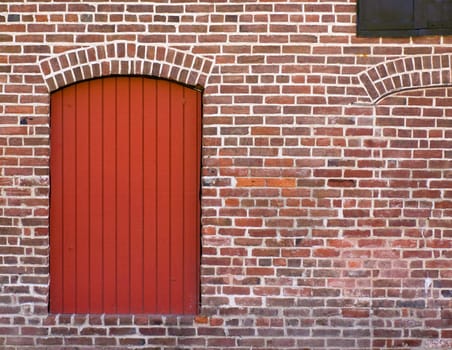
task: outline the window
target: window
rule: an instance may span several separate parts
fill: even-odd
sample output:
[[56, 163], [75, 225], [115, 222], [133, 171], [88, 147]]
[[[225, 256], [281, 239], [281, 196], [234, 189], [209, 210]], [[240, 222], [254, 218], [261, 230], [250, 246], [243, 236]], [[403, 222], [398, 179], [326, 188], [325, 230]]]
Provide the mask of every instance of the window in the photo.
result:
[[199, 296], [199, 235], [200, 119], [201, 102], [200, 92], [167, 81], [136, 77], [109, 77], [75, 84], [53, 93], [51, 97], [51, 164], [50, 229], [50, 313], [118, 313], [196, 314]]
[[369, 37], [378, 37], [382, 36], [391, 37], [417, 36], [428, 35], [443, 35], [452, 34], [452, 0], [358, 0], [358, 8], [357, 31], [358, 36]]

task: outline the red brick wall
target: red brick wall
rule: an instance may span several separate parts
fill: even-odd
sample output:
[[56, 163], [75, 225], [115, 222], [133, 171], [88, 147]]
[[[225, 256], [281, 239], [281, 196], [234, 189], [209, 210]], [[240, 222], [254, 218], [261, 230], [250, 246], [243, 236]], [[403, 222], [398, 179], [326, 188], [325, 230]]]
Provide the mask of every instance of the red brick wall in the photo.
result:
[[[0, 313], [0, 349], [39, 348], [70, 348], [227, 349], [448, 349], [452, 347], [452, 177], [451, 172], [452, 140], [451, 36], [396, 39], [360, 38], [355, 37], [355, 0], [268, 1], [77, 1], [45, 0], [39, 1], [3, 1], [0, 5]], [[49, 93], [72, 82], [113, 74], [137, 74], [166, 78], [204, 89], [203, 130], [201, 314], [191, 317], [147, 315], [48, 315]]]

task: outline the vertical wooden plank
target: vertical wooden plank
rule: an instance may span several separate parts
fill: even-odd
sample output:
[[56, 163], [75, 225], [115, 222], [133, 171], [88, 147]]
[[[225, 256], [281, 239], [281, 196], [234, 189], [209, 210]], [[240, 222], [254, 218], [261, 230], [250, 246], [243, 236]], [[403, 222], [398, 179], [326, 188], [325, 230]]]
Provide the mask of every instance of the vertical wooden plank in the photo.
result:
[[117, 147], [117, 165], [116, 169], [117, 177], [117, 209], [116, 213], [117, 217], [117, 265], [118, 313], [128, 313], [130, 310], [130, 299], [129, 295], [130, 279], [129, 271], [130, 267], [130, 259], [129, 248], [130, 239], [129, 235], [130, 231], [130, 179], [129, 175], [130, 169], [130, 137], [129, 133], [130, 107], [130, 90], [129, 78], [123, 77], [117, 77]]
[[130, 212], [131, 216], [130, 221], [130, 277], [131, 313], [143, 313], [143, 222], [143, 82], [143, 78], [136, 77], [131, 79], [130, 90], [130, 172], [131, 176], [130, 181]]
[[63, 297], [64, 293], [63, 278], [63, 198], [64, 179], [62, 173], [63, 165], [63, 107], [62, 92], [59, 91], [51, 95], [51, 128], [50, 147], [51, 151], [50, 162], [50, 177], [51, 183], [50, 185], [52, 190], [50, 200], [50, 313], [60, 312], [63, 308]]
[[195, 114], [197, 130], [194, 134], [196, 142], [195, 146], [196, 150], [196, 167], [195, 178], [193, 181], [194, 191], [193, 195], [196, 202], [196, 208], [194, 222], [194, 229], [193, 240], [194, 238], [193, 252], [194, 256], [192, 262], [193, 275], [194, 277], [192, 281], [193, 285], [192, 289], [194, 294], [189, 302], [187, 313], [191, 314], [195, 314], [199, 312], [201, 292], [200, 287], [201, 251], [201, 185], [202, 163], [202, 140], [203, 136], [202, 131], [203, 127], [202, 120], [203, 115], [202, 112], [202, 96], [201, 92], [192, 91], [196, 100], [196, 109]]
[[184, 256], [183, 262], [184, 270], [184, 306], [183, 313], [193, 314], [197, 312], [199, 301], [199, 271], [200, 227], [200, 202], [199, 198], [200, 186], [200, 173], [201, 161], [200, 157], [201, 143], [201, 94], [193, 90], [185, 89], [184, 94], [184, 122], [183, 126], [184, 134], [184, 147], [185, 151], [184, 156], [184, 201], [183, 205], [184, 231]]
[[170, 307], [170, 252], [171, 218], [169, 218], [171, 189], [170, 186], [170, 176], [171, 172], [170, 165], [171, 152], [170, 141], [170, 130], [171, 126], [169, 117], [170, 113], [170, 84], [166, 81], [159, 81], [157, 91], [157, 131], [157, 229], [158, 240], [157, 247], [157, 284], [158, 285], [157, 312], [166, 313]]
[[103, 84], [101, 79], [97, 79], [90, 82], [90, 93], [89, 97], [90, 103], [89, 107], [90, 121], [89, 143], [90, 145], [89, 173], [90, 183], [89, 199], [90, 205], [90, 223], [89, 230], [90, 250], [89, 254], [90, 268], [90, 313], [103, 313], [103, 224], [102, 220], [103, 212], [103, 204], [102, 200], [103, 196], [102, 190], [103, 186], [103, 179], [102, 175], [103, 167], [103, 156], [102, 152], [103, 146], [103, 115], [102, 88]]
[[76, 294], [76, 313], [89, 313], [89, 280], [90, 276], [89, 265], [89, 221], [90, 217], [89, 198], [89, 130], [89, 82], [83, 82], [75, 85], [77, 110], [75, 123], [76, 127], [75, 135], [76, 139], [76, 148], [75, 152], [76, 158], [76, 226]]
[[143, 284], [144, 298], [144, 312], [157, 312], [157, 287], [158, 289], [157, 274], [158, 259], [157, 252], [157, 149], [157, 80], [145, 79], [143, 87], [143, 94], [145, 97], [143, 103], [143, 157], [143, 227], [145, 233], [143, 239], [143, 272], [144, 280]]
[[103, 82], [103, 91], [102, 102], [104, 107], [103, 116], [103, 198], [103, 225], [104, 229], [103, 242], [103, 260], [104, 278], [103, 282], [104, 304], [104, 312], [109, 313], [117, 313], [117, 295], [116, 266], [116, 243], [117, 239], [116, 230], [116, 219], [117, 215], [116, 208], [116, 141], [116, 117], [116, 78], [106, 78]]
[[77, 191], [76, 184], [76, 139], [75, 135], [76, 125], [76, 97], [75, 86], [70, 86], [62, 91], [63, 95], [63, 116], [64, 120], [63, 127], [63, 139], [65, 144], [63, 150], [63, 157], [64, 161], [63, 172], [64, 185], [63, 208], [63, 219], [64, 225], [63, 229], [64, 239], [63, 264], [64, 303], [62, 312], [73, 312], [76, 308], [76, 246], [76, 234], [77, 230], [76, 215], [76, 195]]
[[[184, 285], [183, 271], [184, 241], [183, 203], [184, 197], [184, 146], [184, 119], [183, 110], [184, 102], [183, 89], [182, 85], [170, 84], [170, 103], [171, 107], [170, 114], [170, 178], [170, 212], [168, 213], [171, 222], [170, 241], [170, 254], [169, 258], [170, 264], [170, 307], [169, 312], [179, 314], [183, 312], [183, 295], [185, 290]], [[187, 152], [193, 152], [193, 150], [187, 150]]]

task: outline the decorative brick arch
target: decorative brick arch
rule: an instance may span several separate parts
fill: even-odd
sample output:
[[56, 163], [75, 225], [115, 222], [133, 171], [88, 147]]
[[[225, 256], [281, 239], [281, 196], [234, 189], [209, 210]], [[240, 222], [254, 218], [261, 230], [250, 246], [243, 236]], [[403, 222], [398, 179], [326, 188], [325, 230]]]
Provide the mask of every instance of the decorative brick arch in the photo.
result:
[[190, 53], [163, 46], [120, 41], [116, 41], [95, 46], [84, 47], [62, 53], [45, 59], [40, 62], [40, 68], [47, 86], [50, 92], [54, 91], [69, 84], [93, 78], [112, 75], [144, 75], [173, 80], [190, 86], [204, 87], [213, 66], [213, 60], [200, 56], [196, 56]]
[[359, 78], [365, 89], [372, 103], [375, 103], [384, 97], [402, 90], [440, 86], [446, 86], [451, 85], [452, 81], [451, 75], [452, 59], [452, 55], [448, 54], [436, 55], [406, 57], [383, 62], [375, 66], [360, 74]]

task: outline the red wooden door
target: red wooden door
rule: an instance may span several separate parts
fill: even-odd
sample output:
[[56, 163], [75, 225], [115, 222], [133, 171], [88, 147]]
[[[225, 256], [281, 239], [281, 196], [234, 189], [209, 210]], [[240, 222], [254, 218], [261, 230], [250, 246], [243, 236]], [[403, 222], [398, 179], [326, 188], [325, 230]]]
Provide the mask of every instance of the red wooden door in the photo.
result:
[[50, 311], [54, 313], [133, 313], [194, 314], [197, 310], [199, 290], [199, 202], [201, 97], [199, 92], [168, 81], [137, 77], [110, 77], [78, 83], [53, 93], [51, 97], [51, 166], [50, 227]]

